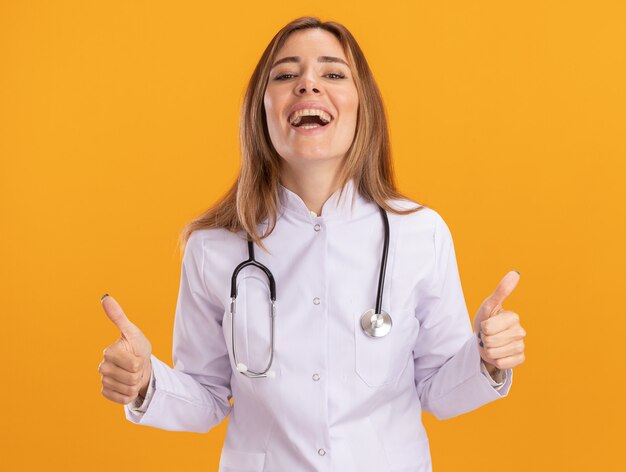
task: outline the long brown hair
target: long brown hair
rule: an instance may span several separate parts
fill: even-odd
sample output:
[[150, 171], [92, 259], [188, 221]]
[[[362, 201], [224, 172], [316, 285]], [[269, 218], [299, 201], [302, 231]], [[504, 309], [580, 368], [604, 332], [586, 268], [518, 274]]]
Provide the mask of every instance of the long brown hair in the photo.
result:
[[[224, 228], [234, 232], [245, 231], [254, 242], [267, 251], [261, 240], [271, 234], [275, 227], [280, 203], [278, 194], [281, 159], [271, 142], [268, 130], [263, 100], [271, 66], [274, 62], [277, 54], [291, 33], [310, 28], [317, 28], [330, 32], [338, 39], [344, 50], [354, 78], [359, 99], [355, 137], [345, 156], [337, 178], [341, 190], [340, 199], [345, 185], [350, 179], [354, 179], [355, 187], [367, 199], [376, 203], [389, 212], [405, 215], [420, 210], [423, 206], [400, 211], [389, 206], [387, 199], [408, 199], [396, 190], [385, 110], [381, 95], [365, 57], [353, 35], [341, 24], [333, 21], [323, 22], [314, 17], [301, 17], [290, 22], [277, 33], [266, 48], [252, 75], [247, 87], [241, 111], [239, 136], [241, 151], [241, 167], [237, 179], [220, 201], [185, 226], [180, 236], [180, 246], [182, 251], [190, 235], [195, 230], [211, 228]], [[263, 235], [257, 235], [257, 226], [268, 219], [267, 229]]]

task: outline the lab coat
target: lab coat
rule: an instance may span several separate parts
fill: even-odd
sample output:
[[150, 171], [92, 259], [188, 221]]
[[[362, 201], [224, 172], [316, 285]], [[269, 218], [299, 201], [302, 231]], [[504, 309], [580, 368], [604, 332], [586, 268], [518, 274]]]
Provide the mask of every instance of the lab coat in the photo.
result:
[[[152, 355], [154, 389], [144, 414], [126, 405], [125, 414], [131, 422], [168, 430], [206, 432], [230, 415], [219, 471], [427, 472], [431, 470], [429, 443], [421, 418], [423, 410], [443, 419], [463, 414], [509, 394], [513, 373], [507, 369], [505, 384], [497, 391], [481, 371], [481, 360], [463, 295], [450, 231], [438, 212], [427, 208], [406, 216], [389, 213], [390, 241], [382, 308], [392, 316], [393, 326], [387, 337], [370, 338], [361, 330], [360, 316], [375, 305], [384, 234], [383, 222], [377, 205], [364, 199], [350, 180], [340, 201], [338, 190], [324, 203], [320, 217], [313, 216], [299, 196], [281, 185], [279, 193], [281, 207], [274, 232], [264, 242], [272, 255], [255, 246], [255, 258], [272, 270], [276, 283], [275, 351], [272, 369], [276, 378], [249, 378], [236, 371], [231, 347], [230, 282], [235, 266], [249, 257], [244, 236], [221, 229], [202, 229], [191, 234], [183, 258], [180, 288], [176, 310], [173, 345], [174, 369]], [[269, 290], [265, 274], [257, 268], [246, 268], [239, 273], [235, 334], [238, 360], [254, 370], [264, 370], [269, 354]], [[396, 208], [411, 208], [418, 204], [407, 200], [391, 201]]]

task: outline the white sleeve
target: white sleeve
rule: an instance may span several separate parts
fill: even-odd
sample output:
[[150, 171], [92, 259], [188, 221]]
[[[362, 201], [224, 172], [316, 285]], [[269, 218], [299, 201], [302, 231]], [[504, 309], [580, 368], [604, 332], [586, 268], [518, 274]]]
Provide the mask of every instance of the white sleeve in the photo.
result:
[[144, 413], [129, 405], [125, 406], [126, 419], [134, 423], [175, 431], [207, 432], [222, 421], [231, 411], [230, 399], [231, 395], [230, 381], [232, 372], [221, 325], [224, 309], [218, 298], [211, 293], [205, 282], [204, 271], [208, 263], [205, 259], [204, 241], [201, 232], [196, 231], [189, 237], [183, 257], [180, 286], [175, 316], [173, 343], [173, 369], [152, 354], [154, 390]]
[[507, 371], [505, 370], [496, 369], [493, 376], [489, 373], [484, 363], [485, 362], [481, 362], [481, 372], [487, 379], [492, 387], [499, 391], [506, 381], [507, 376], [506, 375]]
[[423, 410], [431, 413], [441, 420], [471, 411], [487, 403], [507, 395], [512, 383], [512, 373], [510, 368], [505, 373], [505, 382], [497, 389], [492, 387], [489, 376], [485, 376], [481, 371], [482, 362], [480, 357], [477, 338], [473, 333], [461, 285], [453, 242], [448, 226], [437, 213], [433, 237], [434, 260], [432, 273], [424, 289], [420, 290], [417, 302], [416, 315], [420, 323], [420, 330], [414, 350], [415, 384]]

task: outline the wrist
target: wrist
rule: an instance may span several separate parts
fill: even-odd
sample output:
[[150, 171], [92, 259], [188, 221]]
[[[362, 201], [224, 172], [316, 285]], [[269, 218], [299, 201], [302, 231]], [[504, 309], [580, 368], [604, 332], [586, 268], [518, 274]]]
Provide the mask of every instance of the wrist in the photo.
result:
[[146, 396], [149, 385], [152, 373], [152, 367], [150, 358], [144, 363], [144, 367], [142, 379], [142, 385], [139, 391], [139, 395], [143, 400]]
[[498, 370], [498, 369], [496, 366], [486, 362], [484, 360], [482, 361], [485, 366], [486, 369], [489, 374], [489, 375], [493, 377], [494, 375]]

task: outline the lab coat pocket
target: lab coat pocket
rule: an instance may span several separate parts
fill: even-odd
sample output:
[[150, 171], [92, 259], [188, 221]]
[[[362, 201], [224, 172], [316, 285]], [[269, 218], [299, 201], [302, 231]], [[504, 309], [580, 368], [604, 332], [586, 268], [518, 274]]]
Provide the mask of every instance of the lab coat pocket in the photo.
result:
[[355, 370], [359, 377], [370, 387], [378, 387], [390, 384], [395, 384], [406, 367], [413, 360], [412, 352], [419, 329], [419, 321], [415, 318], [413, 309], [406, 309], [393, 313], [389, 313], [392, 319], [392, 327], [389, 333], [382, 337], [371, 337], [364, 333], [361, 326], [361, 317], [363, 313], [354, 313], [355, 355]]
[[220, 472], [259, 472], [263, 470], [265, 462], [266, 453], [254, 453], [239, 451], [231, 449], [223, 448], [221, 454], [219, 469]]

